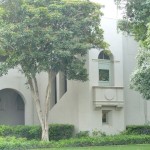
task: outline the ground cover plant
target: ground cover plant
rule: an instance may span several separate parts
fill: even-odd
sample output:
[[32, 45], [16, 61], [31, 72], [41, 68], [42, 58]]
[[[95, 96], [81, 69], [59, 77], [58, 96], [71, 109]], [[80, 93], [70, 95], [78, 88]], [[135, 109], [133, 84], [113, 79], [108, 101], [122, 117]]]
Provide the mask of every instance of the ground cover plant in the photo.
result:
[[[128, 126], [126, 131], [120, 134], [116, 135], [106, 135], [102, 132], [98, 131], [94, 131], [93, 135], [89, 136], [89, 131], [79, 132], [76, 136], [72, 137], [72, 136], [68, 137], [68, 135], [72, 133], [72, 125], [53, 125], [53, 128], [51, 128], [51, 134], [55, 135], [52, 140], [48, 142], [40, 141], [40, 139], [39, 126], [20, 126], [16, 127], [4, 126], [0, 126], [0, 150], [16, 150], [33, 149], [46, 148], [50, 148], [55, 150], [60, 149], [71, 149], [77, 147], [76, 149], [83, 149], [79, 147], [88, 147], [92, 149], [96, 149], [98, 148], [94, 146], [107, 146], [122, 145], [143, 144], [150, 144], [149, 126]], [[66, 134], [67, 136], [62, 135], [64, 131], [69, 133]], [[16, 133], [18, 134], [16, 137]], [[26, 138], [22, 138], [25, 137], [26, 135]], [[147, 148], [147, 146], [144, 147]], [[108, 149], [109, 150], [110, 146]], [[129, 149], [130, 150], [130, 146]]]
[[[83, 147], [73, 148], [72, 146], [71, 150], [149, 150], [150, 145], [124, 145], [122, 146], [107, 146], [93, 147]], [[60, 148], [62, 149], [58, 148], [53, 148], [49, 149], [35, 149], [38, 150], [70, 150], [70, 148]]]
[[31, 149], [50, 148], [59, 148], [61, 149], [67, 147], [72, 149], [72, 147], [82, 147], [101, 146], [107, 146], [118, 145], [122, 145], [141, 144], [150, 144], [150, 135], [116, 135], [114, 136], [96, 137], [91, 137], [77, 138], [67, 139], [69, 140], [51, 141], [47, 142], [35, 140], [28, 140], [25, 138], [6, 137], [5, 138], [3, 137], [0, 138], [0, 149], [3, 150], [18, 150]]

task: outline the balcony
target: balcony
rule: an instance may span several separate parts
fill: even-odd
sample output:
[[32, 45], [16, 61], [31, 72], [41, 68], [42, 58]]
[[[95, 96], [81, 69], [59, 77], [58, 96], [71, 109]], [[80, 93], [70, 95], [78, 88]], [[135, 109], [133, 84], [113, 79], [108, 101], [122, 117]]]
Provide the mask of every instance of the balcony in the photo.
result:
[[93, 86], [93, 101], [94, 105], [96, 108], [109, 107], [114, 107], [118, 108], [118, 109], [123, 107], [124, 106], [123, 93], [123, 87], [107, 87], [109, 86], [103, 87], [97, 86]]

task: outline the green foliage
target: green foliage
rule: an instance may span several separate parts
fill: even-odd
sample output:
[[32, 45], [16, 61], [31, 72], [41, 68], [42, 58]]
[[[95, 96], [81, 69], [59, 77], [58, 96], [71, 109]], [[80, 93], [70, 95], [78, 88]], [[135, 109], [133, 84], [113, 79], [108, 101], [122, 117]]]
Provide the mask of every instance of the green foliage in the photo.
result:
[[94, 137], [101, 137], [106, 136], [106, 133], [99, 130], [93, 130], [92, 135]]
[[98, 146], [115, 145], [122, 145], [131, 144], [135, 144], [150, 143], [150, 136], [148, 135], [117, 135], [115, 136], [96, 137], [87, 137], [72, 139], [66, 140], [62, 140], [56, 143], [54, 143], [53, 147], [81, 147], [94, 146]]
[[12, 68], [21, 64], [22, 70], [26, 77], [34, 77], [38, 73], [42, 71], [46, 71], [46, 72], [50, 70], [56, 72], [61, 71], [67, 74], [68, 79], [73, 79], [85, 81], [87, 80], [87, 72], [84, 67], [85, 61], [83, 57], [87, 54], [88, 49], [95, 47], [105, 49], [108, 45], [104, 42], [103, 35], [103, 31], [100, 26], [100, 18], [102, 14], [100, 10], [101, 6], [86, 0], [75, 0], [77, 1], [61, 0], [50, 1], [44, 0], [16, 0], [14, 1], [8, 0], [1, 3], [0, 8], [1, 13], [2, 11], [0, 22], [1, 20], [0, 29], [0, 42], [1, 48], [7, 52], [8, 57], [6, 61], [1, 68], [1, 74], [5, 74], [9, 68]]
[[142, 134], [146, 135], [150, 135], [150, 126], [148, 125], [140, 125], [142, 126], [138, 125], [130, 125], [132, 126], [127, 126], [126, 131], [125, 130], [124, 134], [132, 135], [130, 134], [137, 135], [142, 135]]
[[89, 131], [81, 131], [75, 135], [76, 138], [89, 137]]
[[[7, 136], [14, 136], [18, 138], [18, 137], [21, 138], [33, 139], [40, 140], [41, 136], [41, 127], [39, 126], [9, 126], [1, 125], [0, 128], [0, 136], [6, 137]], [[49, 126], [49, 136], [50, 140], [54, 140], [67, 139], [72, 137], [74, 132], [74, 128], [73, 125], [57, 124], [52, 124], [50, 125]]]
[[26, 146], [22, 143], [26, 142], [26, 139], [21, 138], [17, 138], [17, 140], [15, 137], [11, 137], [3, 138], [5, 137], [0, 137], [0, 149], [3, 150], [17, 150], [18, 149], [23, 150], [27, 148], [27, 146]]
[[150, 142], [150, 136], [148, 135], [115, 135], [115, 136], [97, 137], [91, 137], [77, 138], [65, 140], [56, 141], [44, 142], [33, 140], [28, 141], [27, 139], [23, 138], [8, 137], [4, 138], [5, 137], [0, 137], [0, 149], [3, 150], [23, 150], [27, 149], [46, 148], [51, 148], [74, 147], [79, 147], [96, 146], [100, 146], [113, 145], [117, 145], [136, 144], [149, 144]]
[[138, 60], [137, 69], [132, 73], [131, 78], [131, 88], [135, 89], [135, 90], [140, 92], [143, 96], [146, 99], [150, 99], [150, 75], [149, 77], [150, 71], [150, 49], [144, 50], [146, 49], [140, 49], [137, 56], [137, 62]]
[[7, 137], [0, 137], [0, 150], [24, 150], [28, 149], [41, 148], [45, 148], [49, 147], [50, 148], [53, 142], [41, 142], [37, 140], [31, 140], [29, 141], [25, 138], [8, 137]]
[[[42, 132], [44, 133], [44, 128], [48, 124], [43, 120], [48, 120], [48, 114], [47, 114], [49, 106], [47, 101], [49, 98], [49, 94], [51, 90], [50, 86], [55, 75], [60, 71], [66, 75], [67, 79], [73, 80], [88, 81], [88, 76], [87, 71], [85, 67], [85, 57], [89, 49], [94, 48], [98, 48], [107, 49], [108, 45], [104, 40], [103, 35], [103, 31], [100, 25], [100, 19], [102, 15], [101, 6], [95, 3], [91, 2], [87, 0], [72, 0], [70, 3], [70, 0], [12, 0], [5, 0], [0, 3], [0, 50], [5, 51], [6, 60], [2, 63], [0, 63], [0, 76], [7, 74], [9, 69], [19, 66], [20, 71], [24, 74], [27, 79], [27, 84], [29, 84], [31, 90], [32, 96], [37, 103], [34, 105], [39, 105], [37, 110], [40, 123], [42, 127]], [[42, 72], [48, 73], [48, 84], [45, 93], [47, 99], [45, 99], [45, 108], [41, 109], [38, 85], [36, 77], [37, 73], [38, 74]], [[46, 134], [41, 134], [43, 135], [42, 140], [48, 140]]]
[[50, 125], [49, 126], [49, 139], [52, 140], [53, 140], [68, 139], [72, 137], [73, 137], [74, 130], [74, 126], [73, 125], [69, 125], [57, 124], [52, 124]]
[[119, 21], [119, 22], [118, 26], [121, 31], [124, 31], [134, 36], [137, 41], [144, 41], [146, 38], [147, 29], [147, 25], [150, 21], [150, 16], [149, 18], [150, 10], [150, 2], [147, 0], [114, 0], [116, 1], [119, 8], [123, 10], [123, 19]]
[[145, 99], [150, 99], [150, 53], [150, 7], [150, 1], [146, 0], [116, 0], [117, 2], [117, 6], [118, 4], [122, 10], [123, 8], [123, 19], [118, 22], [118, 28], [122, 31], [126, 32], [131, 35], [133, 35], [135, 39], [140, 43], [138, 44], [142, 47], [139, 50], [137, 58], [138, 63], [137, 66], [136, 70], [132, 73], [131, 80], [131, 88], [132, 88], [137, 91], [138, 91], [142, 94]]

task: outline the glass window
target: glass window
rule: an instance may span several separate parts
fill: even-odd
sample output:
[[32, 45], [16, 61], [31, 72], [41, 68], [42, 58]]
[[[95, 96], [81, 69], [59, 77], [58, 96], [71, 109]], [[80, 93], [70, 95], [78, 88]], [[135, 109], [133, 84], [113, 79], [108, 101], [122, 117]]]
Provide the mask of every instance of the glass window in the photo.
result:
[[102, 124], [111, 124], [111, 117], [112, 119], [111, 114], [111, 110], [102, 110]]
[[100, 51], [100, 55], [99, 53], [98, 59], [103, 59], [110, 60], [110, 58], [108, 54], [106, 52], [102, 51], [101, 53]]
[[109, 81], [109, 70], [103, 69], [99, 69], [99, 81]]

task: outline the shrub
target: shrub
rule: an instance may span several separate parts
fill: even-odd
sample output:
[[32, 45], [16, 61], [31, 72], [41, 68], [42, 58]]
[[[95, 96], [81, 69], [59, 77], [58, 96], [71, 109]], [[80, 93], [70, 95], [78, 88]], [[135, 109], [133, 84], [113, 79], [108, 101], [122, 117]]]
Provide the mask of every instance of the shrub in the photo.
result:
[[106, 136], [106, 133], [99, 130], [93, 130], [92, 135], [94, 137], [101, 137]]
[[150, 144], [150, 135], [116, 135], [114, 136], [96, 137], [92, 137], [68, 139], [57, 141], [44, 142], [36, 140], [32, 140], [28, 141], [27, 139], [23, 138], [8, 137], [4, 138], [5, 137], [0, 137], [0, 150], [19, 150], [43, 148], [69, 147], [79, 147], [94, 146], [98, 146], [113, 145], [117, 145], [136, 144]]
[[67, 125], [63, 124], [52, 124], [50, 125], [49, 126], [49, 136], [50, 140], [57, 140], [64, 139], [68, 139], [72, 137], [74, 132], [74, 126], [73, 125], [69, 125], [65, 124]]
[[56, 147], [80, 147], [95, 146], [118, 145], [135, 144], [146, 144], [150, 143], [150, 136], [148, 135], [141, 135], [143, 136], [139, 135], [116, 135], [114, 136], [95, 137], [88, 137], [72, 139], [66, 140], [62, 140], [57, 143], [57, 145], [53, 145], [54, 147], [58, 146]]
[[[6, 137], [7, 136], [12, 136], [26, 138], [32, 140], [30, 139], [34, 139], [39, 140], [41, 137], [41, 127], [39, 126], [22, 126], [24, 125], [18, 126], [7, 126], [1, 125], [0, 128], [0, 136]], [[72, 137], [73, 135], [74, 130], [74, 126], [73, 125], [57, 124], [53, 124], [49, 125], [49, 136], [50, 140], [54, 140], [67, 139]]]
[[13, 135], [14, 131], [14, 128], [10, 126], [0, 125], [0, 136], [9, 136]]
[[142, 126], [138, 125], [133, 125], [131, 126], [127, 126], [126, 128], [126, 132], [125, 130], [124, 134], [129, 134], [142, 135], [140, 134], [150, 135], [150, 126], [148, 125], [140, 125]]
[[87, 137], [89, 137], [89, 131], [81, 131], [75, 135], [76, 138]]
[[14, 136], [16, 137], [20, 137], [30, 139], [34, 139], [39, 140], [41, 136], [41, 127], [39, 126], [16, 126], [14, 130]]

